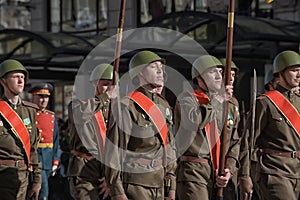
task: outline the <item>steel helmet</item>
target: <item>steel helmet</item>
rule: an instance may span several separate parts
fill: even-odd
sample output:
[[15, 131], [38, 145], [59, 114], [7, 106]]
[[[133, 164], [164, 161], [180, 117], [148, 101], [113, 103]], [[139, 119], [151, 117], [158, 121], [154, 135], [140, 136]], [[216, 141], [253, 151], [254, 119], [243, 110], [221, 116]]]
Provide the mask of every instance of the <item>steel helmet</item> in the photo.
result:
[[[240, 70], [239, 69], [233, 61], [231, 63], [231, 69], [235, 71], [236, 73]], [[224, 68], [226, 65], [226, 58], [223, 58], [219, 59], [223, 66]]]
[[27, 81], [29, 77], [29, 74], [25, 67], [18, 61], [14, 59], [10, 59], [3, 61], [0, 65], [0, 76], [1, 78], [5, 76], [7, 73], [15, 71], [22, 71], [24, 73], [25, 77], [25, 81]]
[[201, 56], [195, 60], [192, 66], [192, 79], [196, 78], [197, 77], [202, 74], [205, 70], [210, 68], [213, 67], [223, 67], [222, 62], [221, 64], [220, 60], [213, 56], [209, 55], [203, 55]]
[[90, 82], [102, 79], [108, 80], [112, 80], [113, 78], [113, 74], [114, 70], [112, 65], [104, 63], [105, 64], [100, 64], [95, 67], [92, 72], [89, 80]]
[[131, 59], [129, 65], [129, 74], [131, 79], [133, 80], [134, 77], [145, 67], [149, 64], [156, 61], [161, 61], [164, 66], [165, 62], [165, 59], [162, 58], [155, 53], [147, 50], [143, 51], [141, 51], [135, 54]]
[[273, 64], [273, 74], [278, 73], [282, 71], [288, 67], [298, 65], [300, 65], [300, 55], [297, 53], [293, 51], [289, 50], [279, 53], [275, 58]]

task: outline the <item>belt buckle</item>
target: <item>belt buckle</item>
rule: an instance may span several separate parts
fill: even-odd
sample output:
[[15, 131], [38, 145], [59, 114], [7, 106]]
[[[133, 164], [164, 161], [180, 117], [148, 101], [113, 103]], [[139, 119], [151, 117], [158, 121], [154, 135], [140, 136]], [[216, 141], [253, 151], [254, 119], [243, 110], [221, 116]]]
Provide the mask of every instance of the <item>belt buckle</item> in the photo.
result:
[[15, 163], [15, 167], [19, 167], [19, 164], [20, 160], [17, 160]]
[[155, 159], [153, 159], [150, 164], [151, 167], [155, 167], [157, 160]]
[[294, 159], [297, 158], [297, 151], [292, 151], [291, 153], [291, 157]]

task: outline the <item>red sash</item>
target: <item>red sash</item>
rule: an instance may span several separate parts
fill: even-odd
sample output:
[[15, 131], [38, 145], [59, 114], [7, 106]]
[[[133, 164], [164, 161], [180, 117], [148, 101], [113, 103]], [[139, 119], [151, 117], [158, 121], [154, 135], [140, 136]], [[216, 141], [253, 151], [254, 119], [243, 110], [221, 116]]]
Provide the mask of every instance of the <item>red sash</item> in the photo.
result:
[[29, 133], [22, 120], [19, 116], [5, 101], [1, 100], [0, 101], [0, 111], [3, 116], [10, 125], [11, 125], [13, 133], [19, 138], [23, 145], [23, 147], [25, 150], [28, 162], [30, 162], [30, 140]]
[[160, 110], [156, 105], [156, 104], [143, 94], [140, 92], [135, 91], [128, 94], [128, 97], [138, 104], [146, 113], [154, 124], [156, 128], [160, 134], [159, 134], [164, 144], [165, 154], [166, 156], [166, 150], [168, 142], [168, 131], [169, 133], [166, 123], [166, 121], [163, 115]]
[[[207, 137], [210, 148], [210, 151], [212, 158], [213, 165], [216, 170], [219, 168], [220, 154], [221, 145], [217, 127], [216, 119], [214, 119], [214, 120], [205, 125], [205, 130], [207, 134]], [[209, 97], [204, 93], [200, 90], [195, 90], [192, 94], [196, 97], [198, 102], [200, 105], [207, 104], [209, 101]]]
[[206, 124], [205, 128], [207, 135], [208, 143], [209, 141], [210, 150], [212, 158], [213, 165], [215, 170], [217, 170], [219, 169], [220, 153], [221, 145], [220, 140], [216, 123], [216, 120], [214, 120], [207, 124]]
[[298, 134], [300, 137], [300, 117], [298, 112], [294, 106], [279, 92], [275, 90], [267, 92], [265, 94], [277, 108], [284, 116], [290, 123], [293, 128]]
[[96, 135], [98, 143], [100, 147], [100, 155], [103, 155], [104, 148], [105, 144], [106, 136], [106, 127], [103, 115], [101, 110], [99, 110], [94, 116], [94, 125], [96, 129]]

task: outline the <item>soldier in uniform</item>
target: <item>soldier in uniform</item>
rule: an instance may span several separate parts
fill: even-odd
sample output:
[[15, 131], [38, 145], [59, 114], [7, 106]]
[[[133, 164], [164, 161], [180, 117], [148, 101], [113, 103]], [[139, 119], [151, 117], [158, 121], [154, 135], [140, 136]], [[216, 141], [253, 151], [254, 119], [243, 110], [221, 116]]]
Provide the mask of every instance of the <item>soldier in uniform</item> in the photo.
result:
[[241, 199], [248, 199], [252, 184], [250, 177], [250, 155], [253, 154], [254, 150], [259, 149], [256, 167], [255, 181], [259, 187], [259, 194], [262, 200], [279, 199], [299, 200], [300, 196], [300, 174], [299, 170], [300, 166], [300, 132], [299, 127], [300, 97], [293, 89], [299, 85], [300, 79], [300, 57], [298, 53], [289, 50], [279, 53], [275, 58], [273, 64], [273, 69], [274, 76], [279, 76], [279, 82], [275, 89], [267, 92], [257, 98], [255, 113], [251, 113], [250, 120], [254, 114], [254, 127], [249, 119], [248, 120], [241, 147], [241, 177], [244, 179], [246, 187], [241, 190]]
[[[178, 97], [178, 101], [175, 107], [175, 115], [176, 143], [177, 151], [181, 154], [178, 159], [177, 180], [177, 192], [179, 200], [192, 199], [211, 199], [216, 196], [215, 189], [215, 185], [219, 187], [226, 187], [231, 176], [235, 171], [238, 163], [239, 137], [237, 131], [237, 115], [235, 105], [229, 106], [228, 115], [226, 118], [227, 122], [227, 126], [226, 159], [225, 167], [224, 171], [218, 171], [220, 151], [220, 141], [219, 136], [223, 127], [225, 116], [222, 115], [223, 106], [225, 102], [225, 97], [219, 94], [222, 84], [222, 63], [216, 57], [208, 55], [204, 55], [196, 59], [192, 67], [192, 77], [193, 81], [199, 88], [192, 92], [185, 92]], [[232, 97], [232, 87], [228, 87], [227, 94]], [[218, 173], [223, 173], [219, 177]]]
[[106, 127], [108, 120], [108, 112], [111, 99], [116, 97], [116, 93], [114, 87], [112, 87], [113, 70], [113, 66], [109, 64], [100, 64], [94, 68], [89, 79], [95, 88], [95, 97], [81, 101], [82, 100], [75, 100], [69, 104], [69, 118], [70, 140], [70, 145], [71, 153], [73, 154], [69, 161], [67, 172], [71, 193], [75, 199], [82, 200], [89, 200], [104, 199], [108, 196], [109, 190], [106, 185], [104, 177], [104, 170], [102, 162], [106, 133]]
[[[139, 87], [121, 100], [121, 117], [114, 113], [111, 122], [107, 142], [111, 145], [106, 145], [105, 154], [106, 167], [105, 172], [106, 179], [111, 193], [112, 199], [116, 200], [139, 199], [164, 199], [164, 195], [168, 200], [175, 199], [176, 180], [175, 178], [176, 160], [174, 139], [172, 133], [172, 113], [169, 105], [165, 98], [158, 93], [158, 88], [163, 84], [165, 71], [164, 66], [165, 60], [160, 57], [156, 54], [150, 51], [140, 51], [133, 56], [129, 64], [130, 69], [129, 74], [132, 82]], [[166, 186], [164, 191], [164, 181]]]
[[[59, 156], [58, 152], [59, 148], [59, 134], [58, 123], [55, 116], [55, 113], [51, 111], [46, 109], [48, 105], [50, 95], [53, 90], [53, 86], [48, 83], [40, 83], [29, 90], [30, 93], [32, 93], [32, 99], [33, 103], [37, 104], [39, 108], [37, 112], [36, 121], [37, 126], [40, 136], [40, 141], [38, 145], [38, 158], [42, 165], [42, 182], [41, 189], [39, 195], [40, 200], [48, 199], [49, 192], [48, 179], [49, 175], [54, 175], [58, 167], [59, 163]], [[50, 174], [52, 170], [53, 174]]]
[[[224, 189], [224, 200], [236, 200], [238, 197], [238, 188], [237, 190], [238, 184], [238, 168], [236, 168], [236, 169], [233, 173], [231, 179], [230, 179], [228, 184]], [[239, 104], [238, 101], [235, 96], [233, 96], [228, 100], [230, 101], [229, 106], [233, 107], [230, 109], [235, 112], [234, 113], [235, 118], [234, 124], [235, 125], [234, 130], [236, 131], [240, 122], [239, 108]], [[226, 86], [228, 89], [233, 90], [233, 87], [235, 79], [239, 71], [239, 69], [233, 61], [232, 60], [231, 67], [230, 85]], [[226, 67], [226, 59], [224, 58], [220, 59], [220, 60], [223, 66]], [[231, 140], [231, 142], [235, 143], [237, 141], [235, 140]], [[224, 73], [223, 76], [224, 78]]]
[[[39, 139], [36, 126], [36, 109], [39, 109], [35, 104], [21, 100], [20, 95], [23, 91], [25, 82], [28, 80], [28, 72], [22, 64], [16, 60], [11, 59], [3, 61], [0, 65], [0, 82], [4, 93], [1, 97], [0, 104], [0, 172], [0, 189], [1, 199], [6, 200], [25, 200], [26, 196], [33, 196], [37, 200], [41, 184], [41, 178], [40, 165], [38, 164], [37, 145]], [[29, 184], [29, 171], [31, 171], [33, 176]], [[27, 193], [27, 189], [30, 183], [30, 187]]]

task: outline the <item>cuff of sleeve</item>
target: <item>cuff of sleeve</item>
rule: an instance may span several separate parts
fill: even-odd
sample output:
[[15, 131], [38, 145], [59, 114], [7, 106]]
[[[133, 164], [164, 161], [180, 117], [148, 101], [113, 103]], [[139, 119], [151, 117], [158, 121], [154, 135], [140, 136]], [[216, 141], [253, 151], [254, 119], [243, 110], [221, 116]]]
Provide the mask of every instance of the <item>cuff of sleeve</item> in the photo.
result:
[[229, 169], [232, 174], [236, 172], [237, 171], [239, 167], [239, 163], [238, 160], [234, 159], [236, 158], [230, 157], [226, 157], [226, 165], [228, 169]]
[[59, 161], [57, 160], [53, 160], [52, 163], [52, 165], [58, 165], [59, 163]]
[[124, 187], [123, 189], [123, 185], [120, 181], [120, 183], [115, 183], [117, 184], [111, 185], [109, 186], [110, 190], [110, 195], [113, 196], [125, 194]]
[[239, 169], [239, 176], [250, 176], [250, 172], [248, 168], [247, 167], [243, 167]]

